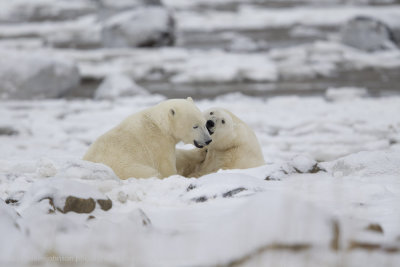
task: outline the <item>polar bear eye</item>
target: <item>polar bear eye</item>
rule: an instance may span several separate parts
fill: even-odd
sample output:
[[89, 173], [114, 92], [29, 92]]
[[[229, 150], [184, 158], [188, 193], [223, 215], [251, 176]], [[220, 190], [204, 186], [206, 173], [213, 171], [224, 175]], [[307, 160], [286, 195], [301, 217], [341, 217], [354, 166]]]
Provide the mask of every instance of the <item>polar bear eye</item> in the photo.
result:
[[225, 120], [223, 118], [222, 123], [223, 124], [225, 124]]
[[211, 112], [210, 111], [210, 115], [213, 115], [215, 113]]
[[194, 126], [193, 129], [196, 129], [200, 126]]

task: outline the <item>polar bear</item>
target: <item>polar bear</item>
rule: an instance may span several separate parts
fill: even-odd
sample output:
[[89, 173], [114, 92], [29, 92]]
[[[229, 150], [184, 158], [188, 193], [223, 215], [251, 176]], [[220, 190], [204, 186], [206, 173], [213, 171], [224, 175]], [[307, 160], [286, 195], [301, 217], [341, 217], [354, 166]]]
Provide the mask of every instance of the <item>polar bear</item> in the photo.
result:
[[98, 138], [89, 148], [83, 159], [89, 161], [105, 164], [112, 168], [118, 177], [122, 179], [126, 179], [132, 177], [140, 178], [157, 177], [162, 178], [177, 174], [175, 152], [175, 147], [178, 142], [191, 143], [200, 148], [209, 144], [212, 140], [206, 126], [206, 121], [200, 110], [196, 107], [191, 98], [185, 99], [173, 99], [162, 102], [157, 105], [130, 116], [117, 126]]
[[209, 146], [201, 149], [184, 150], [180, 149], [176, 151], [177, 173], [186, 177], [197, 177], [223, 169], [242, 169], [260, 166], [265, 164], [260, 145], [255, 134], [249, 126], [228, 110], [220, 108], [211, 108], [203, 113], [207, 121], [207, 128], [212, 137], [213, 141]]

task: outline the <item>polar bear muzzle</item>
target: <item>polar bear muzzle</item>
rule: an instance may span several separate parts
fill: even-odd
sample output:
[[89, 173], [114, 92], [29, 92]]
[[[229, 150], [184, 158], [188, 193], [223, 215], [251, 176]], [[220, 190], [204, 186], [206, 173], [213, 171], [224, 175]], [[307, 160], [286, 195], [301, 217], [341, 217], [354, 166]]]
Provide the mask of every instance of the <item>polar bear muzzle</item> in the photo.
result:
[[196, 127], [195, 130], [198, 131], [198, 136], [194, 141], [193, 139], [193, 144], [198, 148], [202, 148], [205, 146], [209, 145], [212, 141], [211, 137], [207, 129], [203, 126], [204, 127]]
[[210, 119], [210, 120], [207, 121], [206, 126], [207, 129], [210, 135], [212, 135], [214, 133], [216, 126], [215, 128], [215, 123], [214, 121]]
[[208, 140], [204, 141], [204, 144], [203, 142], [199, 142], [195, 140], [193, 140], [194, 145], [198, 148], [203, 148], [205, 146], [209, 145], [212, 141], [213, 140], [209, 138]]

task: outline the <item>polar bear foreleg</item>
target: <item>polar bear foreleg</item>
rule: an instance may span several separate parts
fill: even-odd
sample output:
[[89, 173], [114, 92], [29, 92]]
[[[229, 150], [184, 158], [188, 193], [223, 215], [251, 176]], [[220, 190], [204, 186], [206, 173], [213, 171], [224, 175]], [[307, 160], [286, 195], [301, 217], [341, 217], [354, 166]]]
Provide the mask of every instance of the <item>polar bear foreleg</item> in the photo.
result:
[[154, 168], [141, 164], [133, 164], [128, 167], [126, 167], [122, 170], [120, 174], [116, 174], [122, 179], [135, 178], [148, 178], [153, 177], [162, 178], [161, 174]]

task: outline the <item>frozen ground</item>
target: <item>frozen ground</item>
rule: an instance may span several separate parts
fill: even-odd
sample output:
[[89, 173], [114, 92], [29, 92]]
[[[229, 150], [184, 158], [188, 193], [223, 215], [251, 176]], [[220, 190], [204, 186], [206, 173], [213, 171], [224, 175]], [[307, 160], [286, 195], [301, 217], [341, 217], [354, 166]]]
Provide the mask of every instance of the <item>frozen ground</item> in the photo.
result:
[[[10, 203], [0, 202], [1, 262], [16, 265], [52, 266], [60, 262], [97, 266], [172, 266], [398, 266], [400, 262], [400, 116], [400, 97], [365, 98], [365, 90], [357, 88], [329, 89], [325, 97], [297, 97], [253, 98], [237, 94], [226, 95], [213, 100], [196, 101], [201, 110], [217, 105], [230, 109], [254, 129], [260, 141], [267, 164], [255, 169], [225, 171], [195, 179], [173, 176], [163, 180], [153, 179], [131, 179], [121, 182], [106, 166], [84, 162], [80, 159], [92, 141], [103, 132], [115, 125], [128, 115], [161, 101], [164, 97], [152, 95], [108, 101], [77, 100], [6, 101], [0, 104], [1, 125], [0, 198]], [[98, 205], [89, 213], [61, 212], [69, 195], [83, 198], [112, 199], [112, 208], [104, 212]]]
[[[165, 32], [156, 25], [166, 25], [154, 18], [156, 33], [170, 40], [176, 34], [175, 47], [149, 48], [103, 46], [102, 35], [106, 19], [116, 12], [129, 10], [148, 1], [104, 0], [98, 1], [22, 0], [14, 1], [0, 0], [0, 149], [0, 266], [177, 266], [400, 266], [400, 95], [400, 50], [394, 45], [390, 49], [368, 52], [344, 45], [340, 40], [339, 29], [352, 17], [362, 15], [382, 20], [398, 34], [400, 27], [400, 6], [397, 0], [271, 0], [164, 0], [164, 4], [174, 17], [176, 28]], [[214, 106], [226, 107], [254, 128], [262, 147], [267, 165], [252, 169], [223, 171], [196, 179], [175, 176], [164, 179], [131, 179], [121, 182], [107, 166], [80, 160], [91, 142], [129, 115], [163, 100], [167, 97], [193, 97], [201, 110]], [[148, 25], [148, 16], [142, 14], [143, 24], [125, 21], [133, 43]], [[27, 101], [5, 99], [19, 92]], [[46, 97], [67, 97], [71, 99], [42, 100]], [[294, 93], [304, 96], [269, 96]], [[132, 24], [143, 26], [130, 32]], [[73, 212], [78, 202], [81, 213]]]

